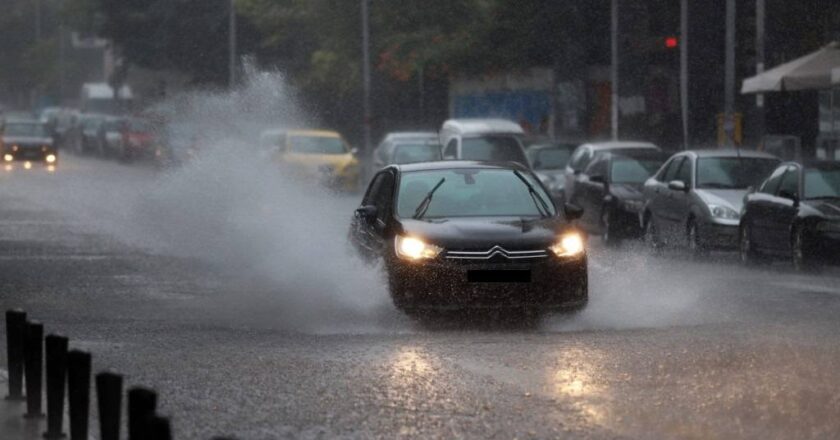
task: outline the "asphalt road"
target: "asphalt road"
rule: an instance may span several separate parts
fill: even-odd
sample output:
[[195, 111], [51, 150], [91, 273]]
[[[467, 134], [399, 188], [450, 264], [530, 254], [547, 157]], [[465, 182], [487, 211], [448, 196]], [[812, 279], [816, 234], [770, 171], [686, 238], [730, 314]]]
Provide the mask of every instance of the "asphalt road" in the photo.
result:
[[[413, 323], [392, 309], [377, 271], [357, 264], [344, 245], [346, 223], [358, 196], [332, 196], [236, 158], [204, 162], [174, 173], [95, 160], [65, 157], [56, 171], [16, 169], [0, 173], [0, 308], [22, 307], [52, 330], [69, 335], [72, 346], [93, 351], [95, 370], [112, 369], [126, 374], [128, 383], [150, 386], [160, 391], [160, 411], [173, 417], [176, 439], [204, 439], [223, 434], [245, 439], [311, 438], [840, 438], [840, 277], [835, 271], [812, 276], [795, 274], [784, 263], [760, 270], [741, 268], [732, 255], [718, 254], [698, 263], [674, 253], [657, 259], [632, 246], [617, 250], [591, 249], [591, 305], [577, 316], [551, 316], [535, 328], [489, 317], [444, 319], [426, 324]], [[5, 334], [0, 355], [5, 366]]]

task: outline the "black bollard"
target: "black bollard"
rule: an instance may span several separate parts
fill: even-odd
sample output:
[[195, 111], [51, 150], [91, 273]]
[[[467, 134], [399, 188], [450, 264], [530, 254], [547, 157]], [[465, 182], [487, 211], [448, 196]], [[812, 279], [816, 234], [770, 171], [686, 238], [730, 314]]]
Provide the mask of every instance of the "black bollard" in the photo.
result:
[[27, 321], [25, 330], [26, 336], [24, 347], [25, 380], [27, 399], [27, 412], [24, 417], [30, 419], [40, 418], [44, 417], [42, 410], [42, 391], [43, 369], [43, 324], [36, 321]]
[[16, 309], [6, 311], [7, 358], [8, 366], [8, 381], [9, 393], [5, 400], [21, 401], [24, 400], [23, 391], [24, 357], [24, 349], [26, 326], [26, 313], [22, 310]]
[[62, 431], [63, 425], [65, 390], [67, 371], [67, 360], [68, 338], [50, 333], [45, 339], [46, 359], [47, 412], [47, 431], [43, 436], [48, 439], [59, 439], [66, 436]]
[[119, 440], [123, 378], [117, 374], [107, 372], [103, 372], [96, 375], [96, 385], [100, 427], [100, 440]]
[[148, 421], [148, 435], [146, 440], [170, 440], [172, 439], [170, 419], [154, 415], [147, 419]]
[[88, 433], [91, 365], [92, 362], [90, 353], [78, 350], [72, 350], [67, 354], [68, 370], [67, 375], [70, 428], [70, 436], [71, 440], [88, 440]]
[[148, 420], [155, 412], [157, 400], [157, 396], [155, 392], [146, 388], [138, 387], [133, 387], [128, 392], [128, 440], [151, 440], [147, 438], [147, 428]]

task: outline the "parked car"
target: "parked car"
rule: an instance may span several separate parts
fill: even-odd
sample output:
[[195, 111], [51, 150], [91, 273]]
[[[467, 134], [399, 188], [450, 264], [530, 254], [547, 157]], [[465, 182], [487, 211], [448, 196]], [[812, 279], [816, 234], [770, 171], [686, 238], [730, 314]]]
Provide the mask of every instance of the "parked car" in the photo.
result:
[[642, 230], [639, 221], [643, 205], [643, 187], [645, 182], [669, 157], [668, 153], [652, 150], [627, 150], [618, 152], [598, 153], [581, 175], [585, 177], [578, 183], [574, 198], [568, 202], [583, 208], [582, 224], [588, 232], [601, 235], [603, 242], [608, 245], [616, 244], [624, 239], [641, 237]]
[[397, 307], [409, 314], [417, 314], [427, 309], [452, 308], [503, 308], [523, 310], [538, 314], [555, 309], [579, 309], [586, 305], [588, 294], [587, 257], [583, 235], [570, 223], [581, 214], [572, 207], [562, 212], [557, 209], [536, 177], [522, 165], [464, 161], [443, 161], [389, 166], [374, 176], [350, 227], [351, 242], [365, 259], [384, 263], [392, 299]]
[[104, 138], [104, 125], [109, 116], [96, 114], [83, 114], [80, 119], [80, 132], [79, 143], [77, 151], [82, 154], [91, 154], [104, 155], [105, 151]]
[[275, 150], [275, 156], [281, 162], [289, 166], [305, 178], [316, 179], [328, 187], [348, 191], [354, 191], [358, 189], [360, 177], [360, 166], [356, 154], [356, 150], [349, 146], [339, 133], [334, 131], [318, 130], [285, 130], [278, 132]]
[[444, 145], [443, 156], [445, 160], [452, 160], [457, 159], [502, 162], [514, 162], [530, 167], [521, 139], [525, 135], [518, 123], [502, 119], [453, 119], [445, 122], [442, 127], [440, 133], [441, 145]]
[[583, 173], [592, 161], [597, 153], [602, 153], [622, 151], [628, 154], [637, 151], [660, 151], [659, 147], [651, 143], [645, 142], [621, 141], [613, 141], [609, 142], [587, 143], [580, 145], [575, 149], [564, 170], [564, 185], [563, 189], [565, 200], [572, 200], [575, 196], [575, 191], [579, 181], [589, 178]]
[[7, 119], [0, 130], [0, 152], [5, 163], [10, 163], [16, 161], [42, 161], [48, 164], [53, 164], [57, 162], [58, 154], [53, 139], [50, 135], [45, 124], [33, 119]]
[[740, 222], [739, 247], [741, 259], [745, 264], [767, 261], [771, 259], [788, 259], [797, 270], [813, 268], [823, 263], [840, 263], [840, 161], [813, 161], [809, 162], [790, 162], [780, 165], [757, 189], [746, 196]]
[[578, 144], [569, 142], [545, 140], [541, 140], [531, 143], [526, 142], [526, 154], [534, 172], [549, 191], [553, 199], [561, 206], [564, 202], [564, 198], [563, 189], [565, 185], [564, 172], [566, 166], [574, 150]]
[[688, 247], [694, 254], [701, 254], [710, 249], [737, 249], [740, 214], [744, 197], [750, 187], [759, 184], [780, 162], [776, 157], [769, 154], [751, 151], [723, 150], [690, 150], [673, 155], [654, 176], [647, 180], [644, 186], [644, 205], [641, 218], [645, 240], [654, 250], [666, 245]]
[[437, 161], [442, 159], [442, 150], [435, 134], [433, 137], [417, 138], [401, 137], [384, 142], [377, 147], [374, 151], [373, 158], [374, 168], [379, 169], [392, 164], [403, 164], [432, 161]]

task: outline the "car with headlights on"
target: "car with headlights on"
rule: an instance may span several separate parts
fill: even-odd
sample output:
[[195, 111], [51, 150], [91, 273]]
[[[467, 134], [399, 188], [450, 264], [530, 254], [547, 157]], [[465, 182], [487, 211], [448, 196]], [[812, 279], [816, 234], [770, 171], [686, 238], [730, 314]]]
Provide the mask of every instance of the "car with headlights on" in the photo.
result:
[[790, 162], [780, 165], [757, 189], [746, 196], [740, 223], [739, 246], [741, 260], [748, 264], [776, 259], [786, 259], [792, 263], [795, 269], [802, 270], [814, 268], [823, 263], [840, 263], [840, 161], [811, 161], [807, 162]]
[[572, 203], [583, 208], [582, 226], [591, 234], [600, 234], [604, 243], [608, 245], [618, 244], [622, 240], [640, 238], [642, 233], [639, 218], [643, 205], [643, 187], [645, 182], [669, 157], [668, 153], [652, 150], [620, 150], [616, 152], [598, 153], [587, 168], [581, 175], [585, 177], [578, 184]]
[[737, 249], [740, 216], [743, 200], [749, 188], [761, 182], [781, 162], [775, 156], [759, 152], [743, 150], [710, 149], [706, 150], [690, 150], [673, 155], [656, 174], [644, 183], [644, 206], [640, 220], [644, 230], [645, 241], [655, 250], [665, 246], [686, 247], [695, 254], [702, 254], [711, 249]]
[[349, 191], [354, 191], [358, 189], [360, 177], [360, 165], [356, 155], [356, 150], [350, 147], [340, 134], [334, 131], [320, 130], [267, 130], [261, 137], [264, 142], [269, 142], [268, 148], [275, 151], [274, 155], [282, 163], [305, 178], [315, 179], [327, 186], [334, 189]]
[[9, 119], [2, 125], [2, 140], [0, 144], [0, 148], [4, 162], [9, 163], [16, 161], [39, 162], [44, 162], [48, 164], [53, 164], [57, 162], [58, 155], [53, 139], [50, 135], [45, 124], [37, 120]]
[[503, 308], [529, 312], [532, 316], [552, 310], [576, 310], [585, 306], [588, 299], [587, 255], [583, 233], [572, 223], [582, 214], [574, 205], [558, 210], [538, 178], [521, 164], [466, 161], [441, 161], [385, 167], [374, 176], [354, 217], [350, 229], [350, 240], [362, 256], [369, 261], [383, 261], [390, 293], [396, 306], [412, 316], [431, 309]]
[[552, 197], [560, 205], [564, 204], [563, 189], [565, 185], [564, 171], [573, 151], [574, 151], [578, 144], [574, 143], [545, 140], [530, 142], [526, 139], [526, 153], [535, 173], [548, 190]]

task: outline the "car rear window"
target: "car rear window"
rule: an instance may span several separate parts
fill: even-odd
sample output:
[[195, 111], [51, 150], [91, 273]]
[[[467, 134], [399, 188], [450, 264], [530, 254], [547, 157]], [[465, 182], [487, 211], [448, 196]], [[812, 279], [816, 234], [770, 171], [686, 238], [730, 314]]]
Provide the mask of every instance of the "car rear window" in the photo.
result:
[[289, 143], [291, 152], [305, 154], [343, 154], [347, 152], [346, 148], [340, 139], [336, 137], [314, 136], [290, 136]]
[[434, 143], [413, 143], [411, 144], [401, 144], [395, 147], [393, 162], [397, 164], [403, 164], [441, 160], [441, 145]]
[[527, 165], [528, 164], [520, 144], [516, 138], [508, 136], [484, 136], [480, 137], [468, 138], [463, 139], [462, 148], [462, 159], [471, 160], [505, 162], [510, 161], [516, 162]]

